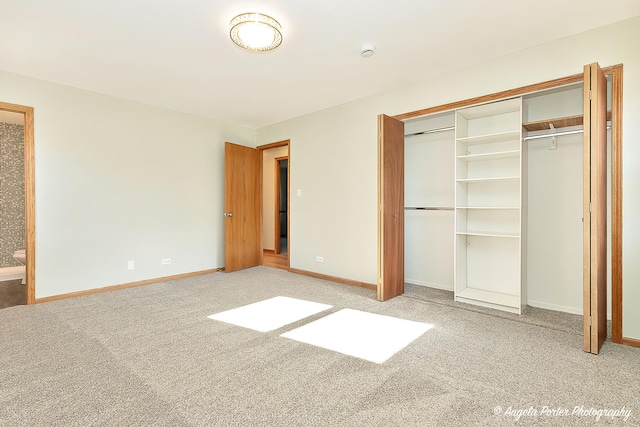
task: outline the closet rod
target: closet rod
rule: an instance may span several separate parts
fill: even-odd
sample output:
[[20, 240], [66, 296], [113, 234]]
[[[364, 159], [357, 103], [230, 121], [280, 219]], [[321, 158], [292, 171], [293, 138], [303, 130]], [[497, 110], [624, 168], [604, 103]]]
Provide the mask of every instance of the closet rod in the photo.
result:
[[408, 137], [422, 135], [453, 130], [455, 129], [455, 126], [441, 128], [429, 130], [408, 134], [403, 135], [406, 137]]
[[[582, 133], [585, 131], [581, 130], [574, 130], [572, 131], [568, 131], [538, 135], [530, 136], [523, 138], [524, 141], [531, 140], [547, 138], [560, 136], [574, 134]], [[611, 126], [607, 126], [607, 129], [611, 129]]]
[[452, 207], [406, 207], [403, 209], [407, 210], [411, 210], [440, 211], [452, 211], [455, 209]]

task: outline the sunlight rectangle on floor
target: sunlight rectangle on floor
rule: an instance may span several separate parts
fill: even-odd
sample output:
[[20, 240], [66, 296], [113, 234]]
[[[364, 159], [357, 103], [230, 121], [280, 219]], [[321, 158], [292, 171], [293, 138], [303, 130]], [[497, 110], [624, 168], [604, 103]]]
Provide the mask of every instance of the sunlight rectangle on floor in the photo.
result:
[[333, 307], [330, 305], [287, 297], [279, 296], [262, 301], [226, 311], [208, 316], [208, 318], [263, 332], [271, 331], [326, 310]]
[[281, 335], [281, 336], [373, 362], [381, 364], [433, 327], [433, 325], [350, 309], [344, 309]]

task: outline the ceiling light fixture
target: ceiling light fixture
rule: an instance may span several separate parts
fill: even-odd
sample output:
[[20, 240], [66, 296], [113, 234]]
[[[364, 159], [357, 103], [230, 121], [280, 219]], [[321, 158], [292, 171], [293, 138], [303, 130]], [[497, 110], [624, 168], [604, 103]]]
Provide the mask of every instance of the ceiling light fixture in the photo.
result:
[[277, 20], [267, 15], [259, 13], [252, 12], [236, 15], [230, 22], [230, 36], [232, 41], [239, 47], [250, 52], [261, 53], [268, 52], [273, 50], [280, 46], [282, 39], [281, 27]]

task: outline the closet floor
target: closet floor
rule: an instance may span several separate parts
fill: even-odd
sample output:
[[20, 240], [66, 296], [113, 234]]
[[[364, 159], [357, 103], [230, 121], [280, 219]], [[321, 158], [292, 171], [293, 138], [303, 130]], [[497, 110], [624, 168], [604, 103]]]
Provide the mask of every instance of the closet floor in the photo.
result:
[[[579, 335], [583, 335], [583, 317], [579, 315], [549, 310], [527, 306], [522, 315], [514, 314], [497, 310], [454, 301], [453, 292], [422, 286], [405, 283], [405, 292], [402, 296], [408, 298], [419, 300], [429, 303], [444, 305], [506, 319], [506, 320], [535, 325], [545, 328], [559, 330], [570, 333], [574, 333]], [[611, 334], [611, 323], [609, 320], [607, 340], [610, 340]]]

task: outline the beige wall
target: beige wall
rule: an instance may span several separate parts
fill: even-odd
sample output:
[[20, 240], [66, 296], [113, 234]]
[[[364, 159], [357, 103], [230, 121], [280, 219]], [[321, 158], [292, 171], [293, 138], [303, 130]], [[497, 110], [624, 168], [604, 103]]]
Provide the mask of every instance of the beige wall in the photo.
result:
[[[640, 53], [634, 40], [640, 40], [640, 17], [555, 41], [493, 60], [474, 67], [458, 70], [428, 81], [307, 115], [257, 130], [257, 142], [262, 143], [288, 138], [292, 139], [291, 154], [296, 166], [291, 170], [292, 195], [298, 187], [302, 190], [302, 198], [291, 198], [291, 267], [372, 283], [376, 282], [377, 244], [377, 136], [376, 116], [381, 113], [393, 115], [583, 72], [583, 65], [597, 61], [603, 66], [624, 63], [624, 175], [623, 192], [624, 307], [623, 332], [626, 337], [640, 338], [640, 248], [640, 225], [632, 219], [640, 216], [640, 163], [640, 122], [634, 118], [640, 116]], [[324, 264], [315, 262], [316, 255], [324, 255]]]
[[275, 250], [275, 240], [274, 236], [275, 228], [275, 208], [274, 204], [275, 200], [275, 168], [274, 163], [276, 157], [283, 157], [288, 155], [288, 147], [277, 147], [263, 151], [263, 249]]
[[[255, 146], [255, 131], [208, 120], [0, 71], [0, 101], [35, 107], [36, 244], [36, 298], [183, 273], [224, 266], [224, 208], [224, 141]], [[135, 270], [127, 271], [127, 260], [135, 260]], [[172, 264], [161, 265], [162, 258], [172, 258]]]

